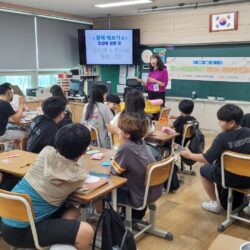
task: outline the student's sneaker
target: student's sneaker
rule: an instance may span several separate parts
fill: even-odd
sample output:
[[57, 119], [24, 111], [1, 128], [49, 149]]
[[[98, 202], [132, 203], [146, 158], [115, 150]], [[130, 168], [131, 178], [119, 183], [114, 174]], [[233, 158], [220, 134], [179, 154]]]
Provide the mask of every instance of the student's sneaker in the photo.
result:
[[250, 216], [250, 202], [243, 210], [243, 211], [246, 215]]
[[220, 213], [221, 209], [221, 206], [218, 201], [210, 201], [206, 202], [203, 202], [201, 205], [202, 208], [208, 211], [215, 213]]

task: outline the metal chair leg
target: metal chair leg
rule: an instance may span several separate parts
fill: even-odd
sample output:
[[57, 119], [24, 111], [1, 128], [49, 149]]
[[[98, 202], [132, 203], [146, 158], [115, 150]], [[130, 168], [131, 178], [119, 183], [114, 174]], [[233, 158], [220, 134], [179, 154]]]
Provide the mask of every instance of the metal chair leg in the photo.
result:
[[225, 221], [221, 223], [218, 227], [218, 231], [221, 232], [222, 232], [230, 225], [236, 220], [232, 218], [231, 219], [232, 209], [233, 199], [232, 190], [233, 192], [232, 188], [229, 188], [228, 195], [227, 213], [227, 217]]
[[154, 204], [149, 204], [148, 209], [149, 207], [149, 225], [139, 224], [138, 222], [138, 228], [141, 230], [136, 234], [134, 236], [136, 240], [145, 232], [156, 236], [161, 237], [167, 240], [171, 241], [173, 240], [173, 236], [172, 233], [164, 230], [162, 230], [155, 228], [156, 209], [156, 205]]

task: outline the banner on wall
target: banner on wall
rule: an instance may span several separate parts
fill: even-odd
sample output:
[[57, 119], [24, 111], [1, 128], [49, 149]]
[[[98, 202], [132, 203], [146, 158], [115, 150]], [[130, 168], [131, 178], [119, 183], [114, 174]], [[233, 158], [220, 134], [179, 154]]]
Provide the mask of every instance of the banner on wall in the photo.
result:
[[170, 78], [171, 79], [190, 80], [213, 81], [240, 82], [250, 82], [250, 57], [220, 57], [216, 58], [210, 57], [167, 57], [167, 66]]

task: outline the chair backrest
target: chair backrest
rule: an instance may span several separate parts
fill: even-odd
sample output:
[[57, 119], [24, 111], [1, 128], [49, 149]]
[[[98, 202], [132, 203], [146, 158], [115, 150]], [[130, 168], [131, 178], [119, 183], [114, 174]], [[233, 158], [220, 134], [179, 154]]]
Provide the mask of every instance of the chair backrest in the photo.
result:
[[185, 140], [187, 139], [191, 139], [194, 134], [194, 129], [192, 125], [193, 124], [185, 124], [184, 127], [182, 137], [182, 145], [184, 148]]
[[96, 141], [97, 143], [97, 147], [100, 147], [99, 133], [97, 128], [96, 127], [92, 127], [90, 131], [91, 137], [91, 141]]
[[30, 224], [33, 237], [36, 249], [42, 249], [42, 248], [39, 244], [35, 225], [34, 218], [34, 213], [32, 209], [32, 202], [30, 197], [26, 194], [22, 194], [11, 192], [10, 192], [0, 189], [0, 216], [4, 218], [13, 219], [18, 220], [23, 222], [27, 222]]
[[159, 116], [159, 121], [163, 118], [168, 119], [169, 114], [171, 110], [171, 108], [162, 108]]
[[221, 155], [221, 167], [222, 179], [222, 183], [223, 187], [227, 187], [225, 185], [225, 170], [233, 174], [242, 176], [246, 177], [250, 177], [250, 155], [237, 153], [236, 152], [226, 151]]
[[111, 148], [117, 148], [123, 143], [121, 139], [120, 138], [119, 133], [119, 129], [113, 125], [107, 124], [106, 123], [107, 130], [108, 130], [111, 143]]
[[118, 134], [111, 134], [112, 143], [112, 147], [119, 148], [122, 143], [122, 142]]
[[139, 210], [145, 208], [147, 204], [149, 188], [155, 186], [162, 184], [166, 181], [171, 181], [174, 165], [175, 160], [174, 156], [170, 156], [164, 160], [149, 164], [147, 168], [145, 183], [146, 187], [145, 188], [144, 199], [143, 204], [141, 208], [138, 208]]
[[0, 216], [6, 218], [15, 219], [24, 222], [29, 222], [29, 219], [26, 206], [25, 204], [27, 201], [27, 203], [31, 208], [31, 200], [29, 196], [25, 194], [21, 194], [10, 192], [3, 190], [0, 189]]

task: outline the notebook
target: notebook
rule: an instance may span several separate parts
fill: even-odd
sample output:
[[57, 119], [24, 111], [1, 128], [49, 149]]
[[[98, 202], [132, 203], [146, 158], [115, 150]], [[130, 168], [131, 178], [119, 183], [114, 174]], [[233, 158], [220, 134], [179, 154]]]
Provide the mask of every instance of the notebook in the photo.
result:
[[99, 177], [94, 175], [88, 174], [86, 179], [84, 183], [75, 191], [75, 193], [80, 194], [87, 194], [106, 184], [109, 182], [108, 178]]

